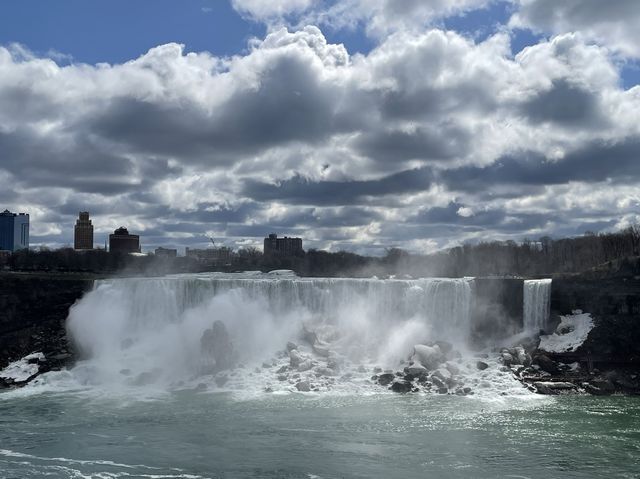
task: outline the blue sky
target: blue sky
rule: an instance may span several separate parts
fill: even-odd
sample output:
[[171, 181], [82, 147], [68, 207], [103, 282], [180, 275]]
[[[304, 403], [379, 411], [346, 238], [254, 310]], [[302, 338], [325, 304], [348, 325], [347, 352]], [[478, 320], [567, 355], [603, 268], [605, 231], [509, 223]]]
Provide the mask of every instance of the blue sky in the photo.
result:
[[158, 246], [206, 246], [206, 235], [232, 247], [258, 245], [267, 232], [305, 236], [306, 246], [379, 254], [392, 245], [416, 251], [431, 251], [470, 241], [570, 235], [621, 228], [640, 220], [638, 186], [640, 155], [640, 11], [635, 0], [612, 0], [609, 8], [578, 0], [432, 0], [421, 2], [386, 0], [109, 0], [23, 0], [0, 2], [0, 202], [3, 208], [32, 212], [32, 242], [52, 246], [69, 244], [77, 210], [90, 209], [96, 225], [96, 244], [121, 223], [143, 236], [146, 250]]
[[[183, 43], [188, 51], [208, 51], [216, 55], [225, 56], [241, 54], [246, 51], [248, 40], [253, 37], [262, 38], [267, 30], [265, 24], [248, 18], [235, 10], [228, 0], [134, 0], [67, 0], [56, 2], [44, 0], [3, 1], [0, 5], [0, 44], [20, 43], [39, 55], [47, 55], [53, 52], [63, 54], [59, 59], [94, 64], [101, 62], [120, 63], [140, 56], [156, 45], [172, 42]], [[497, 2], [482, 8], [442, 19], [436, 24], [480, 41], [493, 34], [507, 23], [515, 7], [507, 2]], [[376, 45], [376, 41], [368, 37], [361, 26], [354, 28], [326, 28], [323, 33], [331, 43], [343, 43], [350, 53], [367, 53]], [[536, 44], [543, 36], [526, 29], [514, 29], [511, 33], [513, 54], [521, 51], [524, 47]], [[629, 60], [621, 64], [621, 80], [626, 89], [640, 83], [640, 63]]]
[[0, 44], [18, 42], [39, 53], [45, 53], [52, 50], [73, 56], [75, 61], [95, 64], [99, 62], [118, 63], [138, 57], [157, 45], [172, 42], [184, 43], [189, 51], [209, 51], [217, 55], [231, 55], [241, 53], [250, 37], [265, 35], [264, 25], [244, 20], [226, 0], [189, 0], [185, 1], [165, 0], [69, 0], [52, 2], [45, 0], [21, 0], [0, 3]]

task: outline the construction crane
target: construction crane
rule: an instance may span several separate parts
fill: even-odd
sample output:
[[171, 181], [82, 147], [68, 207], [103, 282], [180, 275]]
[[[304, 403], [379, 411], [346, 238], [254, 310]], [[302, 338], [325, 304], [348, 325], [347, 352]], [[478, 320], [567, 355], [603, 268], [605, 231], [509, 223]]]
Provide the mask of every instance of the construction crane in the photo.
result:
[[208, 238], [211, 242], [214, 248], [215, 248], [215, 242], [213, 238], [212, 237], [208, 237]]

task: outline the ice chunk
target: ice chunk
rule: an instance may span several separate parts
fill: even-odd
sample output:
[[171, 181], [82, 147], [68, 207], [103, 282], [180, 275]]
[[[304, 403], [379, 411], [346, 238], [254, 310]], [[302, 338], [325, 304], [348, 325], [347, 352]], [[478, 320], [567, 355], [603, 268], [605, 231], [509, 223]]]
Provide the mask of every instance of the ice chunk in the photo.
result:
[[583, 313], [577, 309], [573, 315], [561, 316], [561, 321], [553, 335], [541, 336], [540, 341], [539, 349], [549, 352], [553, 352], [558, 353], [574, 351], [584, 343], [594, 326], [594, 322], [589, 313]]

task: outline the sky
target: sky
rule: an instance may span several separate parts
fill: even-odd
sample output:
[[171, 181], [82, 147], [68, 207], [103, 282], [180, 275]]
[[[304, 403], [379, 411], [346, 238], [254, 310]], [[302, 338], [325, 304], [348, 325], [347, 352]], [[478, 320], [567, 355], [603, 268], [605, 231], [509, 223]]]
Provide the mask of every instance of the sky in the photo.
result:
[[73, 227], [79, 211], [91, 211], [98, 246], [120, 225], [141, 236], [142, 247], [206, 247], [211, 241], [235, 248], [259, 246], [268, 233], [303, 237], [305, 247], [380, 255], [393, 246], [421, 254], [479, 241], [571, 236], [622, 229], [640, 221], [640, 3], [629, 0], [539, 0], [58, 0], [13, 0], [0, 3], [0, 208], [31, 214], [31, 246], [61, 247], [73, 243]]

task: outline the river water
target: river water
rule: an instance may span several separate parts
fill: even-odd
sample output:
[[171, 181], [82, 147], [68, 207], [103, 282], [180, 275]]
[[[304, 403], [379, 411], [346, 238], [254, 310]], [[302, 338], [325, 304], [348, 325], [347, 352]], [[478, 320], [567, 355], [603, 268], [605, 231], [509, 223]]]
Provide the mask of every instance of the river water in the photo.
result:
[[290, 394], [239, 400], [227, 393], [198, 393], [191, 391], [177, 391], [152, 400], [99, 397], [84, 393], [46, 393], [28, 397], [14, 393], [0, 395], [0, 477], [5, 478], [396, 478], [551, 478], [640, 477], [640, 399], [617, 397], [547, 397], [479, 399], [470, 397], [377, 394], [364, 396]]
[[[421, 478], [574, 478], [611, 477], [640, 478], [640, 398], [544, 397], [528, 392], [498, 360], [493, 348], [478, 352], [469, 347], [474, 296], [473, 279], [370, 280], [344, 279], [301, 279], [285, 273], [244, 275], [199, 275], [102, 281], [72, 308], [66, 325], [83, 359], [69, 370], [44, 374], [22, 389], [0, 393], [0, 478]], [[374, 372], [403, 369], [415, 345], [445, 340], [454, 349], [438, 370], [456, 380], [447, 395], [426, 391], [403, 395], [393, 393], [372, 378]], [[546, 283], [525, 298], [536, 328], [545, 322], [549, 289]], [[205, 337], [229, 338], [233, 366], [220, 370]], [[299, 392], [301, 383], [308, 383], [311, 392]], [[292, 347], [302, 362], [293, 365]], [[458, 396], [464, 386], [468, 396]]]

